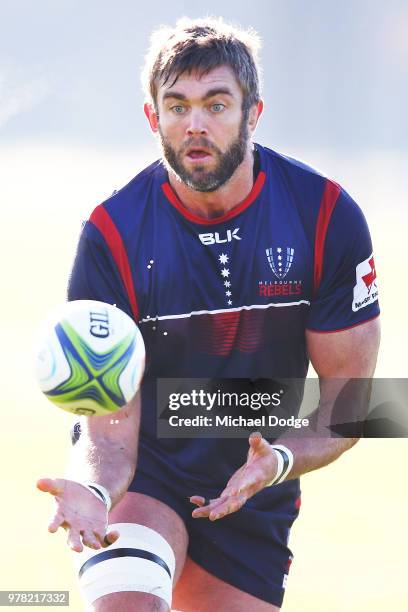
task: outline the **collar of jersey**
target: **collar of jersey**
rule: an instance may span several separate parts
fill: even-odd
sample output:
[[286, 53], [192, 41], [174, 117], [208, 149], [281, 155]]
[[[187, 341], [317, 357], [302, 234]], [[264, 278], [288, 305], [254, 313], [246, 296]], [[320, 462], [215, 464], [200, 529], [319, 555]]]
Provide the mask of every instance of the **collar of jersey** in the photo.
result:
[[214, 225], [222, 223], [235, 217], [248, 208], [256, 199], [259, 195], [265, 182], [266, 174], [262, 167], [262, 155], [261, 158], [261, 168], [250, 192], [244, 200], [222, 216], [210, 219], [206, 219], [194, 214], [184, 207], [168, 181], [167, 181], [161, 185], [164, 194], [168, 201], [188, 220], [197, 224], [208, 225]]

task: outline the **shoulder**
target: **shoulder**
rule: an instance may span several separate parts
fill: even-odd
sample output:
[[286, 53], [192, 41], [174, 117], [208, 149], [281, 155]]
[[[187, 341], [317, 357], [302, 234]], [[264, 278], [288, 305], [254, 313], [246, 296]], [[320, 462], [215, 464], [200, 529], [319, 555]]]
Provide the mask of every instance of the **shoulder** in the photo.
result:
[[103, 206], [110, 207], [115, 206], [119, 202], [125, 201], [136, 193], [143, 192], [149, 184], [158, 182], [160, 184], [165, 178], [163, 166], [161, 160], [157, 160], [151, 164], [140, 172], [133, 178], [122, 188], [114, 191], [112, 195], [103, 202]]
[[319, 217], [321, 222], [332, 220], [332, 225], [340, 225], [346, 228], [348, 223], [359, 224], [365, 224], [364, 216], [359, 206], [344, 188], [321, 171], [300, 160], [277, 152], [269, 148], [257, 146], [263, 155], [266, 167], [272, 177], [277, 174], [285, 185], [301, 214], [314, 219], [314, 223], [318, 223]]
[[117, 233], [124, 237], [130, 233], [134, 234], [142, 222], [147, 208], [152, 208], [151, 203], [161, 188], [162, 183], [167, 179], [161, 160], [157, 160], [139, 173], [128, 183], [120, 189], [114, 191], [112, 195], [96, 207], [90, 216], [89, 221], [100, 230], [103, 235]]
[[319, 170], [309, 165], [303, 161], [278, 152], [270, 148], [258, 145], [256, 145], [261, 154], [264, 158], [266, 165], [273, 168], [293, 181], [306, 182], [321, 184], [330, 179]]
[[257, 146], [261, 156], [262, 164], [266, 172], [266, 179], [269, 183], [272, 192], [291, 208], [295, 209], [309, 231], [313, 233], [324, 197], [326, 189], [336, 184], [318, 170], [299, 160], [277, 152], [266, 147]]

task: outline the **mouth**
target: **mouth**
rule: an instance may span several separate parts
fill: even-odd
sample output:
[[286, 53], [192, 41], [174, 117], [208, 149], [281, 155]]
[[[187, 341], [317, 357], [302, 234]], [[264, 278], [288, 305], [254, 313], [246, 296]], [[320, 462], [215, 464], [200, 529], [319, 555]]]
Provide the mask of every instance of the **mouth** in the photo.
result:
[[196, 147], [198, 148], [189, 148], [186, 152], [186, 157], [191, 161], [201, 161], [201, 162], [211, 158], [211, 153], [206, 149]]

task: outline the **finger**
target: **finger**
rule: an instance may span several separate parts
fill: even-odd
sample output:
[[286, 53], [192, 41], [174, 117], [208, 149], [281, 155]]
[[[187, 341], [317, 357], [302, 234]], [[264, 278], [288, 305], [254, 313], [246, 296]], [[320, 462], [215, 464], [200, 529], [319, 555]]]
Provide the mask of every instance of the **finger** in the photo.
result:
[[106, 534], [103, 539], [102, 542], [103, 547], [107, 547], [117, 541], [121, 534], [117, 531], [113, 531]]
[[193, 510], [192, 515], [193, 518], [208, 518], [211, 512], [211, 508], [207, 506], [203, 508], [197, 508]]
[[58, 482], [56, 479], [46, 478], [42, 478], [37, 481], [36, 485], [39, 490], [49, 493], [55, 496], [60, 494], [63, 492], [63, 488], [58, 486]]
[[236, 495], [225, 497], [221, 497], [213, 501], [215, 502], [208, 507], [204, 508], [199, 508], [194, 511], [200, 517], [204, 515], [212, 520], [216, 520], [236, 511], [240, 509], [251, 495], [244, 492]]
[[263, 439], [262, 435], [261, 433], [257, 431], [258, 432], [252, 432], [249, 437], [249, 443], [251, 446], [255, 445], [260, 444]]
[[213, 510], [217, 509], [219, 505], [224, 503], [226, 500], [225, 496], [224, 498], [211, 499], [209, 504], [201, 507], [199, 507], [193, 510], [192, 515], [193, 518], [204, 518], [208, 517]]
[[120, 532], [116, 530], [112, 531], [108, 533], [105, 532], [105, 526], [100, 527], [102, 528], [94, 529], [93, 533], [98, 540], [101, 546], [105, 548], [117, 541], [120, 536]]
[[65, 521], [65, 518], [63, 514], [57, 512], [51, 521], [48, 526], [48, 530], [50, 533], [54, 533], [62, 526]]
[[215, 499], [206, 498], [202, 496], [191, 496], [189, 499], [190, 502], [195, 504], [201, 507], [210, 505], [214, 500]]
[[97, 538], [93, 532], [85, 531], [82, 534], [82, 541], [83, 545], [93, 549], [97, 550], [101, 548], [101, 543], [98, 538]]
[[202, 506], [207, 505], [205, 504], [206, 500], [207, 499], [201, 496], [198, 496], [194, 495], [196, 496], [191, 496], [189, 499], [190, 502], [197, 505], [201, 507]]
[[266, 439], [261, 436], [260, 432], [253, 432], [249, 438], [249, 447], [250, 445], [248, 456], [249, 461], [253, 460], [256, 456], [260, 454], [262, 455], [270, 451], [270, 446]]
[[238, 511], [244, 505], [248, 498], [244, 495], [242, 495], [237, 497], [231, 498], [211, 511], [208, 518], [212, 521], [218, 520], [228, 515]]
[[263, 446], [264, 440], [260, 432], [253, 432], [250, 436], [248, 440], [249, 444], [249, 457], [247, 458], [253, 458], [254, 453], [255, 455], [261, 451]]
[[72, 550], [76, 552], [82, 552], [83, 548], [79, 531], [72, 529], [70, 529], [68, 533], [67, 543]]
[[192, 513], [193, 518], [200, 518], [207, 517], [211, 511], [213, 507], [215, 507], [216, 503], [220, 501], [221, 500], [208, 500], [210, 503], [203, 505], [199, 506], [199, 507], [194, 509]]

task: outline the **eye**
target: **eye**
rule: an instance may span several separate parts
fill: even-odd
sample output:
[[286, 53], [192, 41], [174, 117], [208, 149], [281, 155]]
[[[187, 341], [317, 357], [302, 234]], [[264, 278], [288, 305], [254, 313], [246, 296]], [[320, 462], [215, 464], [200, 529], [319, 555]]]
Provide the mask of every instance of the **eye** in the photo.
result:
[[171, 106], [171, 110], [176, 114], [183, 114], [185, 111], [185, 107], [181, 105], [176, 105], [172, 107]]
[[215, 113], [220, 113], [223, 109], [224, 111], [225, 105], [221, 103], [216, 103], [211, 106], [211, 110]]

